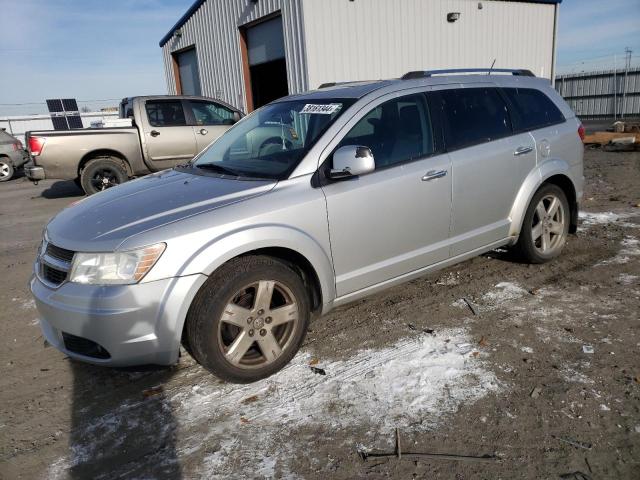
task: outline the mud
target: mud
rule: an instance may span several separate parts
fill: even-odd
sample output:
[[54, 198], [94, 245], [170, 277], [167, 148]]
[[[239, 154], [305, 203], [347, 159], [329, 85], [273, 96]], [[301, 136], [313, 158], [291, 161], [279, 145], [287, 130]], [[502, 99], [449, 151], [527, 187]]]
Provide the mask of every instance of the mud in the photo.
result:
[[[558, 260], [542, 266], [521, 265], [505, 250], [496, 251], [332, 312], [314, 322], [301, 352], [287, 369], [272, 378], [248, 386], [226, 385], [207, 374], [185, 354], [176, 367], [113, 370], [77, 363], [44, 344], [27, 287], [32, 262], [45, 221], [81, 194], [71, 182], [42, 182], [37, 188], [21, 178], [1, 185], [0, 286], [0, 478], [457, 478], [551, 478], [577, 471], [595, 478], [638, 479], [640, 455], [640, 153], [585, 152], [586, 189], [580, 228]], [[362, 459], [359, 453], [374, 450], [395, 451], [395, 428], [399, 429], [403, 451], [498, 457], [491, 461], [404, 458]], [[310, 365], [323, 369], [326, 375], [315, 374]]]

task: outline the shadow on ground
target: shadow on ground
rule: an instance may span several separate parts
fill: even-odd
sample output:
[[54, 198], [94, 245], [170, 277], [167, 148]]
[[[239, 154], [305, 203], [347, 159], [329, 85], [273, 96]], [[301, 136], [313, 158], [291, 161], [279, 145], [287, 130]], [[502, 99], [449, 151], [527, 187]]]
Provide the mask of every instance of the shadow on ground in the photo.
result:
[[42, 192], [41, 197], [49, 199], [65, 198], [83, 196], [84, 194], [83, 190], [72, 180], [68, 180], [66, 181], [59, 181], [54, 183], [48, 188]]

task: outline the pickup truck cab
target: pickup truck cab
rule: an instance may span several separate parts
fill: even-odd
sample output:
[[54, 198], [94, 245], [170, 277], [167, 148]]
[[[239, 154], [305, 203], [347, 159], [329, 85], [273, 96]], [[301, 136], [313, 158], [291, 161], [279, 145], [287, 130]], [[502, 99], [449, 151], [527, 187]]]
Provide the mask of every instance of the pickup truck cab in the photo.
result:
[[94, 128], [60, 131], [31, 131], [26, 133], [26, 141], [33, 161], [25, 166], [25, 175], [34, 182], [48, 178], [74, 180], [89, 195], [124, 182], [132, 178], [165, 169], [188, 161], [221, 135], [242, 117], [242, 113], [224, 102], [205, 97], [187, 96], [148, 96], [125, 98], [120, 104], [120, 118], [131, 119], [131, 126], [110, 128]]

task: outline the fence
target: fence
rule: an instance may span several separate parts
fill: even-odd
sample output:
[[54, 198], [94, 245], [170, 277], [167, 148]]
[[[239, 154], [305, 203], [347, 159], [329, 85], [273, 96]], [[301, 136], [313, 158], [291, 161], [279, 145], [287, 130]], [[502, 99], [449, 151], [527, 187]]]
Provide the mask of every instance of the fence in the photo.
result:
[[581, 119], [620, 119], [632, 117], [636, 118], [640, 116], [640, 66], [628, 70], [622, 69], [569, 74], [557, 76], [555, 80], [555, 88], [563, 97]]
[[[35, 115], [9, 116], [0, 117], [0, 128], [4, 128], [8, 132], [20, 140], [24, 143], [24, 136], [25, 132], [35, 130], [53, 130], [53, 125], [51, 118], [48, 114], [33, 114]], [[80, 114], [84, 128], [89, 128], [93, 122], [101, 122], [108, 118], [118, 118], [118, 112], [89, 112]]]

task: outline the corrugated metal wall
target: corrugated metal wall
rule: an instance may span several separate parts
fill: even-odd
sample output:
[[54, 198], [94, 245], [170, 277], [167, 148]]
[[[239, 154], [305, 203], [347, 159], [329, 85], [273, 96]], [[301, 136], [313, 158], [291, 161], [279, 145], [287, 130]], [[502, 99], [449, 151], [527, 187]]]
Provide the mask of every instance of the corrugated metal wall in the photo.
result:
[[[342, 0], [303, 0], [305, 33], [310, 88], [315, 88], [325, 82], [399, 77], [409, 70], [474, 67], [489, 67], [496, 58], [495, 68], [528, 68], [538, 76], [551, 78], [553, 64], [555, 5], [497, 1], [457, 0], [357, 0], [353, 2]], [[460, 12], [460, 19], [454, 23], [448, 23], [446, 17], [448, 12]]]
[[240, 39], [238, 27], [246, 24], [278, 11], [282, 12], [284, 38], [288, 80], [290, 93], [296, 93], [307, 89], [307, 80], [302, 23], [302, 8], [299, 0], [261, 0], [255, 3], [250, 0], [207, 0], [181, 28], [182, 36], [179, 38], [174, 35], [163, 47], [163, 56], [168, 92], [175, 95], [176, 90], [171, 53], [195, 44], [198, 60], [203, 95], [219, 98], [245, 111], [246, 105], [240, 47]]
[[[636, 117], [640, 116], [640, 68], [629, 69], [625, 83], [625, 73], [624, 69], [563, 75], [556, 77], [555, 88], [565, 99], [578, 116], [584, 119], [612, 118], [621, 116]], [[626, 88], [626, 97], [624, 94]]]

